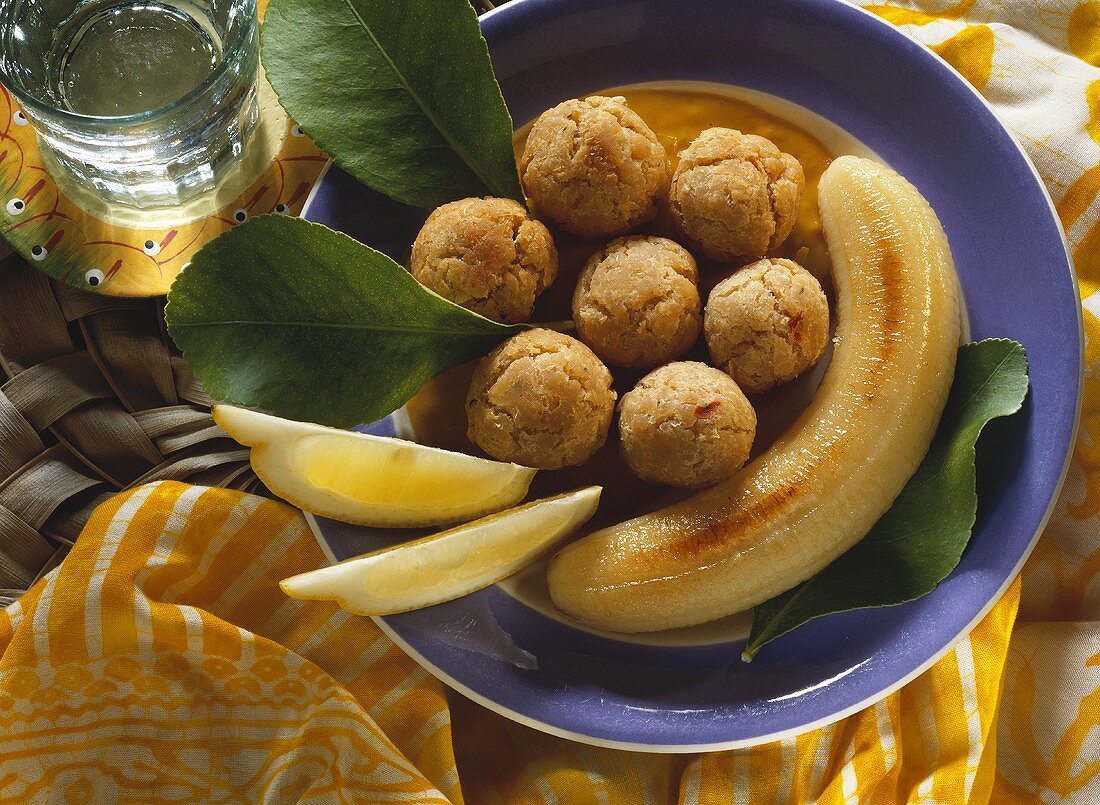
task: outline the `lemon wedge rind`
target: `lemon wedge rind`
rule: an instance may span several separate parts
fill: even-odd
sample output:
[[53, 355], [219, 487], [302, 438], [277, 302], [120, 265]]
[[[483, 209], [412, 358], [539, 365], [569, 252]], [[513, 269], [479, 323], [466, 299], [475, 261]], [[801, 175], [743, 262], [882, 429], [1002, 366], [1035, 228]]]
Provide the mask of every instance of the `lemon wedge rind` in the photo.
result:
[[238, 407], [219, 405], [212, 410], [215, 421], [235, 440], [252, 448], [250, 458], [254, 472], [273, 493], [305, 511], [345, 522], [375, 527], [413, 528], [464, 522], [511, 507], [523, 499], [537, 470], [422, 445], [399, 439], [339, 430], [314, 424], [292, 421]]
[[283, 580], [279, 585], [287, 595], [295, 599], [334, 601], [343, 609], [354, 614], [375, 616], [399, 613], [438, 604], [475, 592], [510, 576], [547, 554], [586, 523], [596, 511], [602, 487], [592, 486], [525, 504], [457, 527]]

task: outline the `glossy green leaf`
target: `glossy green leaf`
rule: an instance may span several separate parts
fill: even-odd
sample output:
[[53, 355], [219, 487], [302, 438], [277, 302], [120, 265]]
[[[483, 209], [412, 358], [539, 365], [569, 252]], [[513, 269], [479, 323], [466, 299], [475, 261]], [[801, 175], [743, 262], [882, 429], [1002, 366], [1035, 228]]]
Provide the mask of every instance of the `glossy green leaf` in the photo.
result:
[[936, 435], [923, 462], [887, 512], [858, 544], [808, 581], [754, 608], [752, 630], [742, 658], [749, 662], [766, 644], [817, 617], [856, 609], [902, 604], [931, 592], [956, 567], [969, 540], [977, 513], [976, 470], [976, 443], [984, 426], [992, 419], [1011, 415], [1020, 409], [1028, 390], [1027, 361], [1023, 347], [1015, 341], [992, 339], [961, 346], [952, 388]]
[[417, 283], [405, 269], [383, 254], [325, 227], [286, 216], [261, 216], [235, 228], [205, 245], [173, 284], [166, 313], [170, 333], [206, 390], [216, 399], [265, 410], [283, 417], [340, 427], [375, 421], [404, 404], [423, 384], [448, 367], [485, 355], [493, 346], [524, 328], [498, 324], [445, 300]]
[[497, 83], [475, 12], [467, 0], [270, 0], [262, 31], [262, 56], [267, 75], [288, 112], [339, 165], [365, 184], [405, 204], [430, 208], [460, 198], [489, 194], [523, 201], [513, 153], [511, 119]]

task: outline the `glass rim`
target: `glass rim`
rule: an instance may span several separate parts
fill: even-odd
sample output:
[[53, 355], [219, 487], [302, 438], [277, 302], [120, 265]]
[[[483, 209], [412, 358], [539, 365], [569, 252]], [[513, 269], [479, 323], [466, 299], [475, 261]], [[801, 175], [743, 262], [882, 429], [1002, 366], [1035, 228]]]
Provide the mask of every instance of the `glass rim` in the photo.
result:
[[25, 92], [4, 68], [4, 59], [0, 58], [0, 75], [4, 88], [17, 99], [22, 109], [29, 108], [46, 116], [65, 121], [87, 124], [132, 125], [147, 123], [169, 115], [200, 97], [227, 72], [230, 64], [242, 51], [253, 30], [260, 26], [256, 7], [256, 0], [233, 0], [234, 4], [238, 4], [251, 11], [249, 24], [240, 26], [234, 37], [225, 48], [220, 59], [210, 72], [200, 83], [176, 100], [140, 113], [113, 116], [84, 114], [48, 104]]

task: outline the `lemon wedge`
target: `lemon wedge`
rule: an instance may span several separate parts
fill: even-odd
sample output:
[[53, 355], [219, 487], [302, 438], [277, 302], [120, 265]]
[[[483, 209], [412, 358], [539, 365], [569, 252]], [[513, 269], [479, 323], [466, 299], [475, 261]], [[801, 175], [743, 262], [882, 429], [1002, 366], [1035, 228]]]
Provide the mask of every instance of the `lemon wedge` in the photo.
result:
[[463, 522], [513, 506], [523, 498], [537, 470], [421, 445], [400, 439], [368, 435], [287, 420], [241, 408], [219, 405], [212, 410], [215, 421], [236, 441], [251, 447], [250, 462], [259, 479], [274, 493], [303, 510], [341, 521], [377, 527], [417, 527]]
[[592, 486], [529, 503], [458, 527], [283, 580], [280, 585], [285, 593], [295, 599], [334, 601], [347, 612], [363, 615], [382, 615], [398, 613], [442, 603], [476, 591], [500, 581], [543, 556], [587, 522], [597, 509], [602, 487]]

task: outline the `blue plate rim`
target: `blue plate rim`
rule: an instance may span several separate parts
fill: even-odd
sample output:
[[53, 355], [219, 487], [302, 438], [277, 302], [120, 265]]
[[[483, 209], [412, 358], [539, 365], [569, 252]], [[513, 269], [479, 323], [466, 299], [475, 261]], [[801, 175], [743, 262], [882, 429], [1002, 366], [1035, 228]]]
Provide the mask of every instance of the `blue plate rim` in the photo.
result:
[[[698, 743], [645, 743], [615, 740], [574, 731], [534, 718], [498, 703], [461, 682], [430, 661], [386, 621], [388, 616], [371, 618], [405, 653], [440, 681], [475, 702], [518, 723], [551, 735], [598, 747], [656, 753], [686, 753], [740, 749], [791, 738], [832, 724], [874, 705], [921, 675], [954, 649], [992, 609], [1015, 580], [1045, 529], [1058, 503], [1072, 461], [1073, 447], [1077, 440], [1083, 403], [1084, 349], [1083, 312], [1080, 304], [1076, 304], [1077, 357], [1076, 394], [1072, 425], [1064, 451], [1062, 466], [1046, 508], [1033, 535], [1010, 573], [997, 590], [966, 626], [914, 669], [860, 701], [822, 717], [791, 728], [733, 740]], [[839, 0], [817, 0], [824, 3], [854, 10], [894, 38], [900, 46], [910, 48], [937, 63], [984, 108], [1023, 159], [1045, 201], [1059, 237], [1070, 277], [1075, 287], [1080, 287], [1068, 240], [1059, 220], [1054, 202], [1040, 174], [1017, 139], [1000, 120], [990, 103], [947, 61], [888, 22], [862, 7]], [[481, 16], [482, 21], [513, 13], [517, 7], [545, 5], [555, 0], [512, 0]], [[307, 513], [307, 520], [325, 555], [331, 562], [335, 558], [316, 518]], [[331, 160], [307, 197], [302, 214], [305, 218], [330, 166]]]

